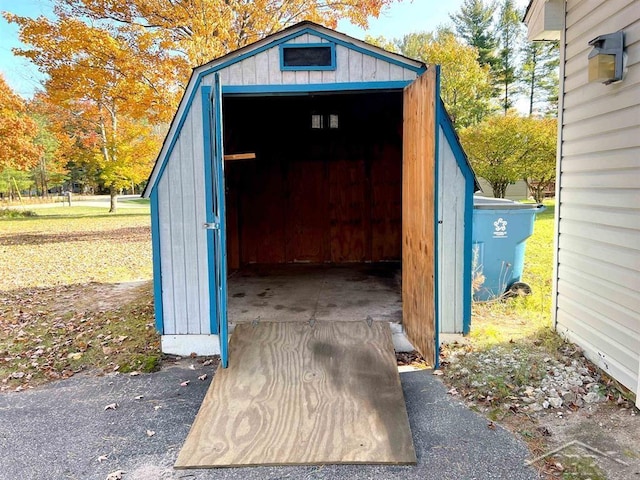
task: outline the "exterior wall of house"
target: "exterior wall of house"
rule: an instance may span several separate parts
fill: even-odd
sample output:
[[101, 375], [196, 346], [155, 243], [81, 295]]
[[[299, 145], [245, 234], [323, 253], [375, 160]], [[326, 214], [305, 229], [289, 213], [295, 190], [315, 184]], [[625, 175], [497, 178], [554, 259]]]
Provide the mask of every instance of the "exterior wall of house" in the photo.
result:
[[[637, 0], [568, 0], [566, 4], [566, 22], [561, 41], [562, 68], [561, 75], [563, 98], [561, 105], [561, 156], [558, 191], [556, 197], [558, 212], [556, 326], [558, 331], [583, 348], [587, 357], [633, 392], [638, 388], [640, 341], [640, 13]], [[626, 55], [624, 81], [609, 85], [588, 82], [587, 57], [592, 48], [587, 43], [596, 36], [620, 30], [625, 32]]]

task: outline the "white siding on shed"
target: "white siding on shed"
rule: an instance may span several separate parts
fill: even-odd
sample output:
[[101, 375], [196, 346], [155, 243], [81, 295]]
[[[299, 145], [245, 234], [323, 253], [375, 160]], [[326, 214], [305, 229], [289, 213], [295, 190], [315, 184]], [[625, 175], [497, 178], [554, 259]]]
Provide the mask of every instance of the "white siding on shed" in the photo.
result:
[[[591, 360], [631, 390], [638, 389], [640, 341], [640, 13], [637, 0], [569, 0], [566, 5], [566, 27], [561, 46], [564, 50], [561, 159], [560, 163], [556, 316], [558, 331], [581, 346]], [[597, 35], [624, 30], [626, 47], [626, 71], [622, 82], [610, 85], [587, 82], [587, 57], [591, 49], [587, 42]]]
[[[320, 71], [281, 71], [280, 60], [280, 46], [275, 46], [231, 65], [220, 70], [221, 84], [228, 86], [255, 85], [284, 85], [346, 83], [414, 80], [417, 76], [417, 72], [346, 47], [337, 43], [336, 48], [336, 69]], [[324, 39], [309, 34], [305, 34], [287, 41], [285, 45], [297, 43], [327, 43]], [[203, 79], [203, 84], [211, 85], [213, 81], [212, 73]]]
[[438, 255], [439, 307], [440, 333], [462, 333], [464, 320], [464, 287], [465, 215], [465, 193], [466, 181], [441, 127], [439, 131], [438, 200]]
[[158, 204], [159, 214], [163, 317], [163, 331], [164, 335], [183, 334], [210, 334], [208, 278], [206, 231], [202, 226], [205, 220], [204, 159], [203, 155], [202, 108], [199, 96], [193, 103], [164, 172], [158, 184]]

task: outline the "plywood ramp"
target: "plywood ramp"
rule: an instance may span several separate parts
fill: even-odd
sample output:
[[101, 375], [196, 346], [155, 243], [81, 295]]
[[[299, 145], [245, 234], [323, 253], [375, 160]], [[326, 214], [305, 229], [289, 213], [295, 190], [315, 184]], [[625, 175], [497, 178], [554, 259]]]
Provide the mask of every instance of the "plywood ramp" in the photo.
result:
[[319, 464], [413, 464], [416, 459], [388, 323], [344, 322], [317, 322], [313, 325], [296, 323], [266, 323], [237, 325], [231, 340], [229, 368], [218, 370], [177, 460], [175, 468], [192, 468], [264, 465]]

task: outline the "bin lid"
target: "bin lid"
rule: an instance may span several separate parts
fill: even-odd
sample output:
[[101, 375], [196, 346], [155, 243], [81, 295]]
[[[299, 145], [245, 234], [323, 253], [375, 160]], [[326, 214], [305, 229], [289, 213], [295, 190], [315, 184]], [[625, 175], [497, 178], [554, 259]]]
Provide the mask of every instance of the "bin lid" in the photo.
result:
[[539, 204], [525, 204], [507, 199], [489, 197], [485, 197], [474, 195], [474, 209], [481, 209], [504, 210], [508, 209], [512, 210], [531, 209], [535, 209], [539, 208]]

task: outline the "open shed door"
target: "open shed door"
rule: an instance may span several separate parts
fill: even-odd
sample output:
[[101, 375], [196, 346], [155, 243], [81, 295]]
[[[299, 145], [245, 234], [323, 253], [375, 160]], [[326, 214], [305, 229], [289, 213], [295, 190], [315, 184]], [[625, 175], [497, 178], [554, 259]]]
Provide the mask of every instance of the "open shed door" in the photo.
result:
[[403, 131], [402, 238], [402, 285], [403, 323], [409, 340], [425, 359], [435, 367], [437, 350], [436, 337], [435, 293], [436, 244], [435, 239], [435, 180], [437, 71], [434, 67], [429, 69], [404, 90], [403, 111]]
[[224, 369], [228, 364], [228, 329], [227, 306], [227, 264], [226, 241], [225, 191], [222, 110], [222, 94], [219, 74], [215, 72], [213, 88], [203, 87], [203, 98], [208, 108], [203, 109], [205, 129], [209, 134], [207, 140], [205, 132], [205, 174], [207, 178], [206, 193], [206, 219], [208, 255], [210, 312], [211, 333], [219, 335], [221, 364]]

